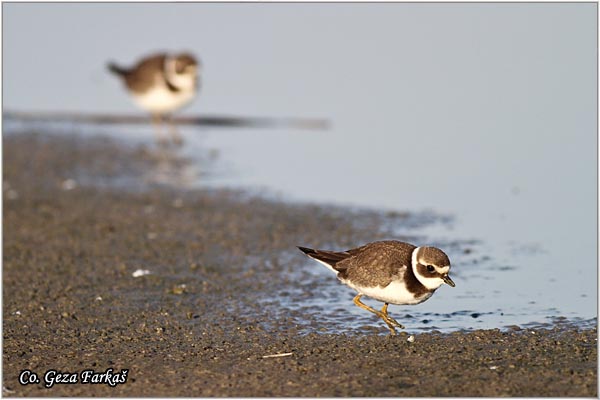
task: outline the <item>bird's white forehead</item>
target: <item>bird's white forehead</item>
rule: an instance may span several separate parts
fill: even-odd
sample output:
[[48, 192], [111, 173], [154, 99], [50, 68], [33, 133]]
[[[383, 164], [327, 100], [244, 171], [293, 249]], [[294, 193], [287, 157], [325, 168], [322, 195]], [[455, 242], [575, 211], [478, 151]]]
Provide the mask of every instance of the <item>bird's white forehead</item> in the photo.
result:
[[446, 266], [444, 267], [438, 267], [436, 268], [439, 272], [444, 274], [449, 272], [450, 266]]

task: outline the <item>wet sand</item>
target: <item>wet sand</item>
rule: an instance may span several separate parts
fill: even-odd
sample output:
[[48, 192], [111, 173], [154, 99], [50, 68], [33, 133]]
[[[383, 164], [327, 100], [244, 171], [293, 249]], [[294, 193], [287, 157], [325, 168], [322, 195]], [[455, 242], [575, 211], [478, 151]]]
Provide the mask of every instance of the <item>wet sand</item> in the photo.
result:
[[[401, 224], [411, 216], [310, 205], [293, 205], [227, 190], [181, 190], [153, 185], [132, 185], [136, 190], [120, 190], [114, 186], [138, 182], [143, 174], [153, 168], [156, 159], [144, 148], [126, 148], [108, 139], [24, 134], [4, 136], [3, 295], [3, 395], [8, 396], [246, 396], [564, 396], [597, 397], [597, 329], [578, 329], [567, 325], [549, 329], [480, 330], [468, 333], [422, 333], [409, 343], [406, 333], [390, 338], [384, 325], [336, 334], [320, 333], [319, 313], [303, 308], [292, 311], [264, 306], [274, 288], [303, 288], [293, 300], [300, 302], [319, 295], [320, 286], [305, 287], [289, 273], [306, 267], [308, 260], [294, 249], [297, 244], [334, 243], [341, 248], [388, 237], [383, 225], [392, 218]], [[115, 374], [127, 369], [127, 381], [114, 385], [83, 383], [85, 369], [104, 372], [111, 367]], [[77, 378], [76, 384], [57, 383], [51, 388], [44, 388], [44, 374], [50, 369], [77, 374], [62, 376], [65, 380]], [[24, 369], [37, 373], [40, 384], [21, 385], [18, 379]], [[135, 278], [132, 272], [141, 269], [152, 273]], [[338, 304], [337, 308], [355, 307], [351, 304]]]

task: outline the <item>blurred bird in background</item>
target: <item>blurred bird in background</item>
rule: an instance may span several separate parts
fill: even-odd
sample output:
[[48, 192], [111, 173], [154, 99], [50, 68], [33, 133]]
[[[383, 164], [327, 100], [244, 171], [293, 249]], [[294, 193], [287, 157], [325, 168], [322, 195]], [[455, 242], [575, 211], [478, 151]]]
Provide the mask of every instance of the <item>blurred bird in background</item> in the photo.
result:
[[[130, 68], [122, 67], [110, 61], [107, 66], [110, 71], [122, 79], [137, 105], [152, 114], [153, 121], [156, 125], [157, 140], [161, 143], [161, 126], [164, 119], [171, 117], [173, 112], [189, 104], [197, 94], [199, 86], [199, 72], [200, 64], [194, 56], [188, 53], [173, 55], [165, 53], [157, 53], [143, 58], [134, 66]], [[171, 122], [169, 130], [174, 143], [181, 144], [182, 140]]]

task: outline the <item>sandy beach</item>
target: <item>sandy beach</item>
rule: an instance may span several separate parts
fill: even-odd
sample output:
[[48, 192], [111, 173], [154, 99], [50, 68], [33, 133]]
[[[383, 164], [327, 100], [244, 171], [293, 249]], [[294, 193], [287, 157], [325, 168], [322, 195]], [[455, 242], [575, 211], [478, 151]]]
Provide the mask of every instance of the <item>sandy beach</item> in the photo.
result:
[[[403, 214], [392, 215], [309, 204], [290, 204], [231, 190], [187, 190], [157, 185], [132, 185], [156, 162], [147, 148], [124, 146], [108, 138], [14, 133], [4, 137], [3, 312], [3, 395], [8, 397], [109, 396], [263, 397], [372, 396], [401, 397], [430, 396], [562, 396], [597, 397], [597, 331], [564, 324], [550, 329], [513, 328], [449, 333], [420, 333], [410, 342], [406, 333], [390, 337], [385, 326], [335, 334], [319, 332], [319, 313], [310, 309], [276, 312], [262, 302], [275, 287], [303, 288], [292, 300], [298, 302], [318, 296], [320, 287], [304, 286], [289, 274], [310, 262], [294, 248], [300, 244], [334, 242], [343, 248], [389, 236], [384, 226], [389, 218], [402, 224]], [[334, 307], [355, 307], [349, 303]]]

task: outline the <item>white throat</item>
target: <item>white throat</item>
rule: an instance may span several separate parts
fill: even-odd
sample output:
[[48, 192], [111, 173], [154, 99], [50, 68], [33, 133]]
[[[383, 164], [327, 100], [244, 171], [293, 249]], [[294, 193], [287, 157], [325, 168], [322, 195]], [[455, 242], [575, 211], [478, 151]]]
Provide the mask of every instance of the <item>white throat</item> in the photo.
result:
[[415, 276], [420, 283], [424, 285], [427, 289], [431, 290], [435, 290], [441, 286], [445, 282], [441, 278], [437, 277], [430, 277], [422, 276], [417, 269], [418, 264], [419, 264], [417, 256], [420, 249], [420, 247], [418, 247], [413, 250], [411, 258], [411, 262], [412, 270]]

